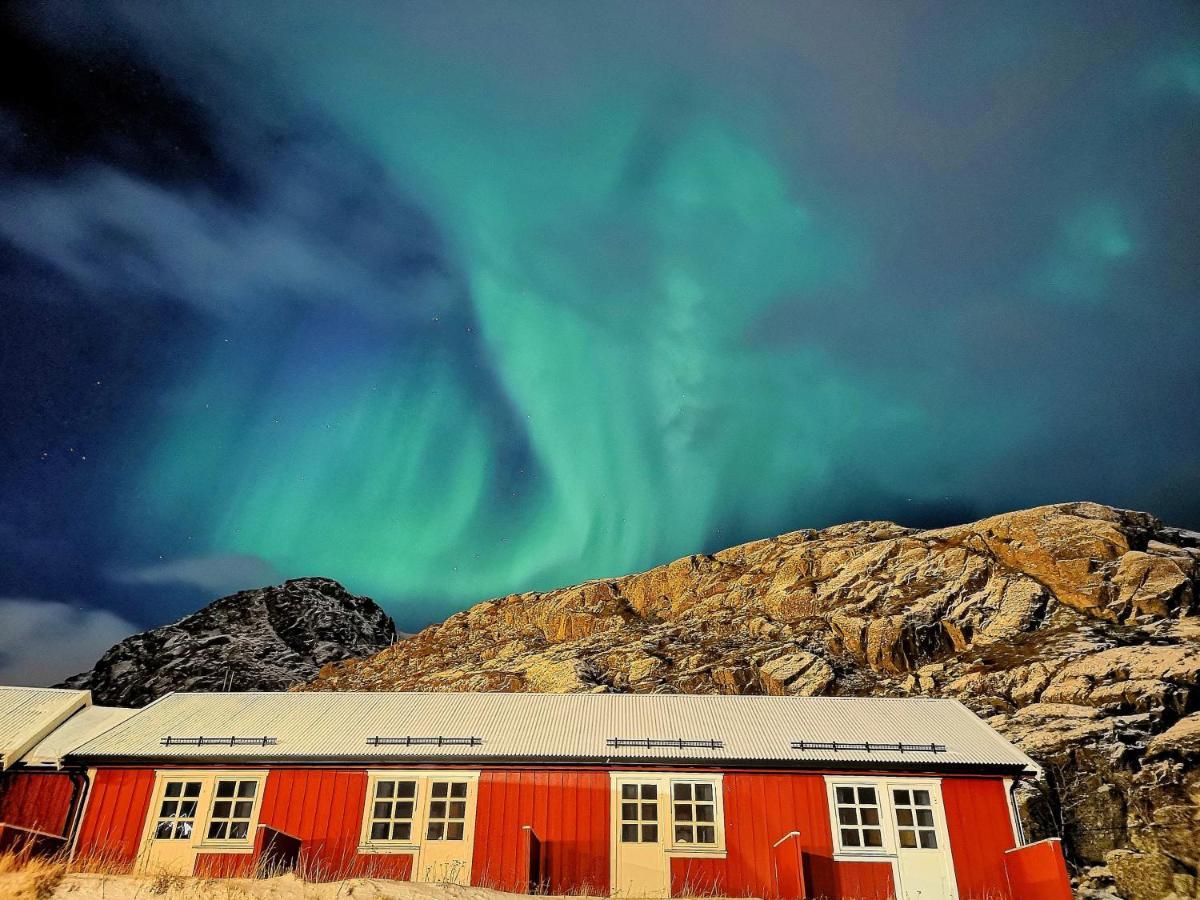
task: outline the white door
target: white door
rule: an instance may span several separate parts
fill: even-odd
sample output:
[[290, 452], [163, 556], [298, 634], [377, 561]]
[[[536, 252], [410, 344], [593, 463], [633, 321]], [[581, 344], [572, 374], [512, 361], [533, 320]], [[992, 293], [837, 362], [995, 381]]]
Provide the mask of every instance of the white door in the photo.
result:
[[161, 779], [151, 809], [152, 818], [147, 824], [148, 830], [142, 843], [138, 864], [140, 872], [192, 876], [197, 852], [195, 846], [199, 837], [197, 830], [201, 812], [208, 804], [210, 792], [209, 783], [202, 779], [182, 777]]
[[658, 781], [633, 778], [624, 778], [615, 780], [616, 804], [613, 841], [614, 858], [612, 894], [619, 897], [670, 897], [670, 869], [665, 844], [665, 807], [667, 800]]
[[893, 838], [898, 862], [900, 900], [953, 900], [956, 895], [939, 791], [933, 783], [904, 783], [890, 782], [888, 786], [892, 809]]
[[420, 836], [420, 848], [411, 880], [423, 882], [470, 884], [473, 843], [473, 832], [475, 779], [444, 777], [430, 777], [427, 782], [425, 813], [422, 824], [425, 832]]

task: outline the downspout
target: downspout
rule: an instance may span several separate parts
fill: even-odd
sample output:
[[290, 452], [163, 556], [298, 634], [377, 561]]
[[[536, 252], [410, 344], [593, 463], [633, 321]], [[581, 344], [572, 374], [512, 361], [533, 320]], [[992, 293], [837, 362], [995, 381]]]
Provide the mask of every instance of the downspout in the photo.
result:
[[1024, 846], [1026, 842], [1024, 826], [1020, 814], [1016, 796], [1016, 792], [1021, 780], [1027, 773], [1022, 772], [1010, 780], [1009, 789], [1009, 804], [1011, 817], [1015, 828], [1015, 836], [1018, 847]]
[[80, 770], [72, 770], [67, 773], [72, 782], [72, 797], [63, 836], [65, 838], [69, 856], [73, 856], [79, 827], [90, 787], [90, 782], [85, 772]]

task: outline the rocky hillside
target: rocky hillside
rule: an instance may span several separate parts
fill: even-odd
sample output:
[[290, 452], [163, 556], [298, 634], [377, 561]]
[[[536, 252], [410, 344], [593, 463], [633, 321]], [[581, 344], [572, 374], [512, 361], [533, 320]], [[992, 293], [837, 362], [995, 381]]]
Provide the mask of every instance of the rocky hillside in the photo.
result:
[[1036, 827], [1061, 832], [1086, 886], [1137, 899], [1195, 895], [1200, 861], [1200, 644], [1200, 534], [1166, 527], [1152, 516], [1086, 502], [1033, 509], [939, 530], [920, 531], [885, 522], [859, 522], [759, 541], [707, 556], [691, 556], [641, 574], [489, 600], [366, 659], [328, 665], [310, 687], [317, 690], [667, 691], [741, 693], [949, 696], [964, 701], [1046, 766], [1047, 785], [1026, 795], [1026, 815]]
[[393, 621], [373, 600], [348, 593], [339, 583], [325, 578], [303, 578], [264, 588], [244, 591], [216, 600], [205, 608], [174, 623], [130, 637], [112, 647], [90, 671], [69, 678], [62, 686], [91, 689], [97, 704], [137, 707], [176, 690], [279, 690], [311, 679], [324, 664], [350, 657], [368, 655], [389, 647], [397, 637]]

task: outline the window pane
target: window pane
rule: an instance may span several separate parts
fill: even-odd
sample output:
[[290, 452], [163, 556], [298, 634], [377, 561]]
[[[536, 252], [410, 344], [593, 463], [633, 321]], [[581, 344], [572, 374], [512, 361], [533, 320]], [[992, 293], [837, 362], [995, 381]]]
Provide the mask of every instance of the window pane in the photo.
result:
[[411, 801], [400, 801], [396, 802], [395, 807], [394, 817], [402, 819], [412, 819], [414, 811], [414, 803]]
[[917, 821], [918, 825], [926, 827], [933, 827], [934, 823], [932, 813], [930, 809], [921, 808], [916, 810], [917, 816]]
[[636, 820], [638, 805], [635, 803], [622, 803], [622, 819], [629, 821]]
[[370, 835], [372, 840], [386, 840], [388, 837], [388, 826], [386, 822], [381, 823], [377, 822], [372, 825]]
[[930, 798], [928, 790], [916, 790], [913, 792], [914, 804], [926, 806], [930, 805]]
[[622, 842], [637, 842], [638, 830], [638, 826], [634, 824], [623, 824], [621, 832], [621, 838]]
[[641, 830], [641, 834], [642, 842], [652, 843], [658, 841], [658, 834], [657, 825], [651, 825], [642, 825]]
[[876, 805], [876, 793], [874, 787], [858, 787], [858, 803], [866, 805]]
[[674, 810], [675, 820], [683, 822], [690, 822], [692, 819], [692, 808], [690, 804], [675, 804]]
[[219, 818], [229, 818], [232, 805], [231, 801], [217, 801], [213, 807], [213, 816]]
[[856, 810], [852, 807], [839, 807], [838, 812], [839, 824], [849, 826], [858, 825]]
[[237, 796], [240, 798], [252, 798], [256, 796], [257, 782], [253, 781], [241, 781], [238, 786]]
[[877, 829], [868, 829], [863, 829], [863, 844], [867, 847], [882, 847], [881, 831]]
[[245, 821], [236, 821], [230, 824], [229, 835], [231, 839], [244, 839], [248, 836], [249, 823]]
[[637, 786], [634, 784], [622, 784], [622, 799], [635, 800], [637, 799]]
[[869, 807], [860, 810], [862, 824], [867, 825], [879, 825], [879, 812], [877, 808]]
[[234, 818], [249, 819], [253, 811], [253, 801], [243, 800], [234, 804]]
[[937, 845], [936, 836], [934, 831], [923, 830], [919, 832], [921, 847], [928, 849], [936, 849]]
[[183, 783], [179, 782], [171, 782], [166, 785], [164, 796], [169, 797], [180, 797], [183, 787]]
[[208, 839], [224, 839], [227, 833], [228, 823], [224, 821], [215, 821], [210, 824], [208, 831]]
[[848, 787], [838, 787], [836, 790], [836, 799], [838, 804], [854, 804], [854, 796], [853, 789]]
[[446, 809], [446, 801], [442, 800], [432, 801], [431, 800], [429, 812], [430, 817], [437, 818], [444, 818]]
[[160, 816], [165, 818], [175, 816], [178, 809], [178, 801], [172, 801], [168, 800], [163, 802], [161, 808]]
[[434, 797], [443, 798], [447, 796], [448, 788], [448, 784], [445, 782], [433, 782], [432, 787], [432, 796]]
[[674, 831], [675, 841], [679, 843], [688, 843], [692, 842], [692, 830], [691, 826], [686, 826], [676, 825]]
[[896, 811], [897, 822], [899, 826], [913, 826], [913, 819], [912, 810], [905, 808], [898, 808]]
[[841, 837], [843, 846], [850, 847], [856, 847], [860, 846], [859, 835], [857, 830], [845, 829], [841, 829]]
[[690, 800], [692, 797], [692, 785], [687, 783], [677, 783], [673, 785], [673, 796], [675, 800]]
[[447, 840], [462, 840], [464, 833], [464, 822], [450, 822], [447, 827]]
[[641, 787], [641, 796], [643, 800], [657, 800], [657, 785], [653, 784], [643, 784]]
[[714, 788], [712, 784], [708, 783], [700, 783], [695, 786], [696, 796], [696, 800], [711, 802], [714, 796]]
[[641, 820], [655, 820], [657, 817], [657, 803], [644, 803], [641, 804]]
[[395, 840], [407, 841], [411, 839], [411, 833], [412, 825], [408, 822], [401, 822], [392, 824], [392, 839]]
[[171, 821], [161, 821], [157, 823], [155, 833], [154, 835], [155, 839], [170, 839], [172, 834], [173, 827]]
[[711, 805], [698, 805], [696, 808], [697, 820], [704, 822], [713, 822], [715, 819], [715, 806]]
[[218, 781], [216, 795], [218, 797], [233, 797], [235, 792], [235, 782], [231, 781]]
[[467, 794], [467, 784], [462, 782], [451, 784], [451, 792], [450, 796], [454, 798], [465, 798]]
[[397, 783], [396, 787], [397, 791], [397, 796], [403, 798], [415, 798], [416, 783], [413, 781], [402, 781]]
[[450, 803], [449, 814], [451, 818], [465, 818], [465, 801], [453, 801]]
[[389, 781], [379, 781], [376, 785], [376, 797], [381, 798], [391, 798], [394, 796], [395, 784]]
[[897, 804], [904, 805], [908, 805], [910, 802], [909, 791], [902, 789], [895, 789], [893, 792], [895, 801]]
[[193, 833], [193, 823], [190, 821], [177, 821], [175, 831], [175, 838], [180, 839], [190, 839]]
[[392, 804], [389, 800], [382, 802], [375, 802], [373, 808], [373, 818], [378, 819], [386, 819], [391, 817]]
[[715, 828], [712, 826], [700, 826], [697, 830], [697, 839], [699, 843], [710, 844], [715, 844]]
[[905, 848], [917, 848], [917, 841], [914, 832], [910, 829], [900, 829], [899, 834], [900, 847]]
[[433, 840], [439, 840], [443, 839], [444, 833], [444, 823], [438, 822], [431, 822], [428, 827], [427, 838]]
[[201, 790], [201, 783], [197, 782], [189, 782], [185, 785], [184, 792], [184, 796], [188, 798], [198, 798]]

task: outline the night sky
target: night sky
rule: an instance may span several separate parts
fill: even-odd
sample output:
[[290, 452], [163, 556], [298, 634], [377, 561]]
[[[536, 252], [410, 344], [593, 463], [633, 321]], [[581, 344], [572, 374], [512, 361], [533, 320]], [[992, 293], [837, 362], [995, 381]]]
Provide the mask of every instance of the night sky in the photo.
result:
[[157, 2], [6, 5], [0, 42], [0, 240], [0, 682], [46, 683], [89, 665], [109, 643], [229, 592], [302, 575], [326, 575], [377, 599], [409, 630], [490, 596], [622, 573], [754, 538], [863, 517], [935, 526], [1040, 503], [1085, 499], [1149, 510], [1173, 524], [1200, 527], [1200, 7], [1187, 3], [450, 2]]

